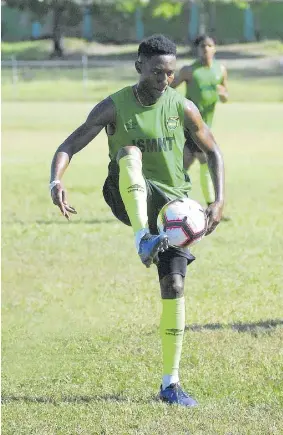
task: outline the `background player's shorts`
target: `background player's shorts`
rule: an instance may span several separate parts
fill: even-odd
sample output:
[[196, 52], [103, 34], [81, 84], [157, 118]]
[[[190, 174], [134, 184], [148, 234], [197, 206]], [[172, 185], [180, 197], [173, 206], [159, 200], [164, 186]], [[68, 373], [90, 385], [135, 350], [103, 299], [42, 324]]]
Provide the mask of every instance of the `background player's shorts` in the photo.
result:
[[[114, 161], [110, 161], [108, 168], [108, 176], [105, 181], [103, 188], [103, 195], [106, 202], [108, 204], [116, 218], [126, 225], [131, 226], [130, 221], [119, 191], [119, 165]], [[158, 270], [160, 279], [171, 273], [178, 273], [185, 277], [186, 271], [186, 266], [196, 259], [187, 248], [176, 248], [171, 247], [165, 252], [159, 254], [159, 259]], [[147, 190], [147, 210], [149, 227], [151, 234], [158, 234], [157, 221], [158, 214], [161, 208], [170, 200], [164, 192], [153, 183], [145, 178]]]

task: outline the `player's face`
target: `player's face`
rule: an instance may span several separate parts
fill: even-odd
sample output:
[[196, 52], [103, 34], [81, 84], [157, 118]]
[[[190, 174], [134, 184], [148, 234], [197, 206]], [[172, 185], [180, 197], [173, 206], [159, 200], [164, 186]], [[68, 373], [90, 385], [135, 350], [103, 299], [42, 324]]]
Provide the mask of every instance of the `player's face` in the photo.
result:
[[149, 58], [143, 57], [139, 60], [140, 72], [140, 86], [142, 86], [144, 90], [150, 94], [152, 98], [157, 99], [163, 94], [166, 89], [172, 82], [174, 78], [174, 74], [176, 67], [176, 57], [173, 55], [156, 55]]
[[205, 40], [201, 42], [198, 46], [198, 54], [199, 58], [205, 60], [205, 61], [209, 61], [213, 59], [215, 52], [215, 44], [212, 38], [206, 38]]

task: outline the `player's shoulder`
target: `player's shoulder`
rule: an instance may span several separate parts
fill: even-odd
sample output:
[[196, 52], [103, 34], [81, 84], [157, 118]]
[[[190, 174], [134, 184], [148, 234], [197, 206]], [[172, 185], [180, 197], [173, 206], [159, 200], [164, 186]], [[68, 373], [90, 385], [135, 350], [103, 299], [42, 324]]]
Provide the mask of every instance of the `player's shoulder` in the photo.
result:
[[226, 72], [227, 70], [227, 69], [224, 63], [221, 61], [217, 59], [213, 59], [215, 60], [213, 61], [215, 66], [220, 69], [221, 69], [222, 72]]
[[175, 89], [168, 86], [167, 91], [167, 98], [174, 101], [179, 102], [184, 102], [185, 97], [179, 92]]
[[169, 87], [167, 89], [167, 96], [165, 101], [164, 102], [167, 107], [174, 107], [177, 111], [180, 114], [178, 115], [183, 117], [183, 116], [185, 104], [185, 97], [179, 92], [176, 89]]
[[127, 86], [123, 88], [122, 88], [109, 96], [109, 98], [115, 102], [115, 101], [120, 100], [124, 100], [124, 99], [129, 97], [131, 90], [132, 92], [132, 88], [131, 86]]
[[109, 96], [102, 100], [93, 107], [88, 116], [86, 122], [87, 124], [91, 125], [98, 120], [103, 124], [105, 120], [106, 124], [113, 121], [114, 120], [116, 115], [116, 111], [115, 106], [110, 96]]
[[202, 68], [203, 66], [199, 59], [194, 60], [189, 66], [190, 68], [190, 72], [191, 70], [192, 72], [197, 69]]
[[191, 75], [193, 71], [193, 64], [185, 64], [187, 65], [183, 65], [183, 66], [180, 71], [181, 71], [182, 74], [185, 79], [190, 79]]
[[184, 98], [184, 118], [192, 120], [192, 119], [196, 119], [199, 117], [200, 113], [198, 108], [195, 103], [191, 100], [187, 98]]
[[187, 64], [183, 65], [182, 69], [184, 70], [182, 71], [191, 71], [194, 64], [195, 63], [190, 63], [192, 64]]

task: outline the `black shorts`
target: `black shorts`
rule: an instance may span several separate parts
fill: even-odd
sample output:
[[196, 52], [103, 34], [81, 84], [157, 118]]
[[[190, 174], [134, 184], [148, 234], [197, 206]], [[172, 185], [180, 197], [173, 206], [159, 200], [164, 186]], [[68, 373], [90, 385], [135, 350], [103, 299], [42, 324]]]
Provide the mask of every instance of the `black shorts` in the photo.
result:
[[185, 132], [185, 136], [186, 142], [185, 140], [185, 145], [189, 150], [192, 154], [199, 153], [203, 153], [203, 151], [199, 148], [191, 137], [189, 133], [187, 132]]
[[[126, 225], [131, 226], [131, 224], [119, 191], [119, 167], [117, 163], [111, 160], [108, 167], [108, 174], [103, 187], [103, 195], [106, 202], [108, 204], [116, 218]], [[159, 262], [157, 266], [160, 279], [169, 274], [178, 273], [185, 277], [187, 265], [196, 259], [187, 248], [179, 248], [171, 247], [165, 252], [159, 254]], [[158, 214], [160, 210], [170, 199], [164, 192], [153, 183], [145, 178], [147, 190], [147, 210], [149, 227], [151, 234], [158, 234], [157, 223]]]

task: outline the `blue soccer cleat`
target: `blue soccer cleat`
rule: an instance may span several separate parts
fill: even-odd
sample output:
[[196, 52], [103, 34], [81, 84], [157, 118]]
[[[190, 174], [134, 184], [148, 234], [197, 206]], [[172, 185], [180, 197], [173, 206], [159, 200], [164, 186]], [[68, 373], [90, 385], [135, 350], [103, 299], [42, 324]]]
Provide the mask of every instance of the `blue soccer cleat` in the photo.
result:
[[182, 406], [193, 407], [197, 406], [198, 404], [195, 400], [182, 390], [182, 389], [178, 383], [174, 383], [176, 384], [171, 384], [166, 388], [163, 390], [161, 385], [160, 391], [160, 395], [159, 396], [160, 400], [168, 403], [169, 404], [177, 404]]
[[152, 235], [148, 233], [142, 237], [139, 246], [139, 251], [138, 253], [142, 262], [146, 267], [150, 267], [153, 262], [156, 263], [158, 262], [158, 253], [163, 252], [168, 249], [169, 245], [168, 237], [164, 234], [158, 235]]

